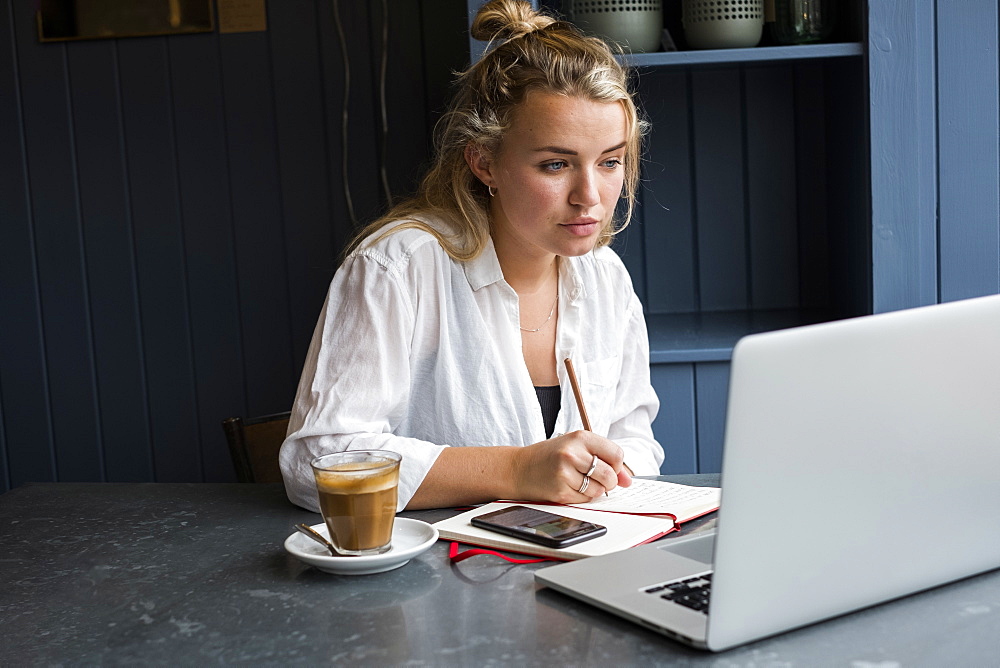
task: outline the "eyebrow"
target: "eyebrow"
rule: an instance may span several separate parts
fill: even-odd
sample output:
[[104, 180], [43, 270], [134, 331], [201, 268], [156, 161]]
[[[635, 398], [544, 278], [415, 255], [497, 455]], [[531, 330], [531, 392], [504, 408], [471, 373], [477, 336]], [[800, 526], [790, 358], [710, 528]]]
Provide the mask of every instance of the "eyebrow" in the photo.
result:
[[[545, 146], [534, 149], [535, 152], [547, 152], [568, 155], [578, 155], [578, 152], [574, 150], [557, 146]], [[605, 149], [601, 154], [613, 152], [625, 147], [627, 142], [623, 142], [615, 146]]]

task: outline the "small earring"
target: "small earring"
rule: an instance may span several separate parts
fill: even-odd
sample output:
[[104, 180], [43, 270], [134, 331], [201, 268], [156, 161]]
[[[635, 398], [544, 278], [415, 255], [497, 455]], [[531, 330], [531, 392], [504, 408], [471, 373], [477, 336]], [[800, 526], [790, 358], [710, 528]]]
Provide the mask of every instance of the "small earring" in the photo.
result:
[[490, 197], [495, 197], [495, 191], [494, 187], [490, 186], [488, 186], [488, 190]]

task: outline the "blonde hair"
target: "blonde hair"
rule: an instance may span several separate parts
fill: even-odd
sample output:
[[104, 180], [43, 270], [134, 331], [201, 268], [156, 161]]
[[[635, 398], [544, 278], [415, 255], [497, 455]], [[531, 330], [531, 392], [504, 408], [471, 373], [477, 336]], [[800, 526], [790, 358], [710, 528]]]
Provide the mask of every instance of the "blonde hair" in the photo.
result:
[[[345, 252], [350, 253], [365, 239], [393, 221], [404, 221], [380, 234], [376, 240], [401, 229], [419, 228], [432, 234], [451, 257], [459, 261], [474, 260], [486, 247], [490, 233], [488, 189], [473, 174], [464, 157], [469, 144], [489, 154], [497, 151], [518, 107], [529, 91], [540, 91], [623, 105], [628, 125], [628, 138], [625, 154], [623, 195], [627, 204], [624, 219], [617, 225], [612, 217], [599, 237], [597, 246], [607, 245], [632, 217], [639, 178], [641, 141], [648, 124], [640, 118], [629, 87], [628, 74], [604, 40], [584, 36], [575, 26], [537, 11], [523, 0], [490, 0], [479, 10], [469, 31], [474, 38], [487, 42], [487, 50], [482, 59], [457, 76], [457, 92], [435, 129], [435, 156], [414, 197], [400, 203], [357, 234]], [[448, 236], [420, 220], [422, 214], [435, 216], [449, 224], [454, 233]]]

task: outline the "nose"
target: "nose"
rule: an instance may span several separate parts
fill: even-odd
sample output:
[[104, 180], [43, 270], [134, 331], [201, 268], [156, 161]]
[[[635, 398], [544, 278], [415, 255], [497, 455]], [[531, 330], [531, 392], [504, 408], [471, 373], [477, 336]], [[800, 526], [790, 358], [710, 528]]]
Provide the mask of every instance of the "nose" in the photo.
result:
[[586, 208], [592, 207], [600, 203], [600, 194], [597, 177], [591, 170], [581, 170], [574, 182], [572, 190], [570, 194], [570, 203], [576, 205]]

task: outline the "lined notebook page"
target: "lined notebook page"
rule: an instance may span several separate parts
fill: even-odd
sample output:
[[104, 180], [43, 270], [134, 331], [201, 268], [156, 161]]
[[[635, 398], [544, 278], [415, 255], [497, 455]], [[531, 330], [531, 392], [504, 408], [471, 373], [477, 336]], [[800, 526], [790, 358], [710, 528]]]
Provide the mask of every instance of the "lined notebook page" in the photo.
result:
[[573, 507], [579, 507], [612, 512], [644, 514], [673, 514], [681, 521], [695, 517], [719, 506], [721, 495], [720, 487], [697, 487], [661, 481], [634, 478], [630, 487], [618, 487], [588, 503], [574, 504], [566, 504]]

